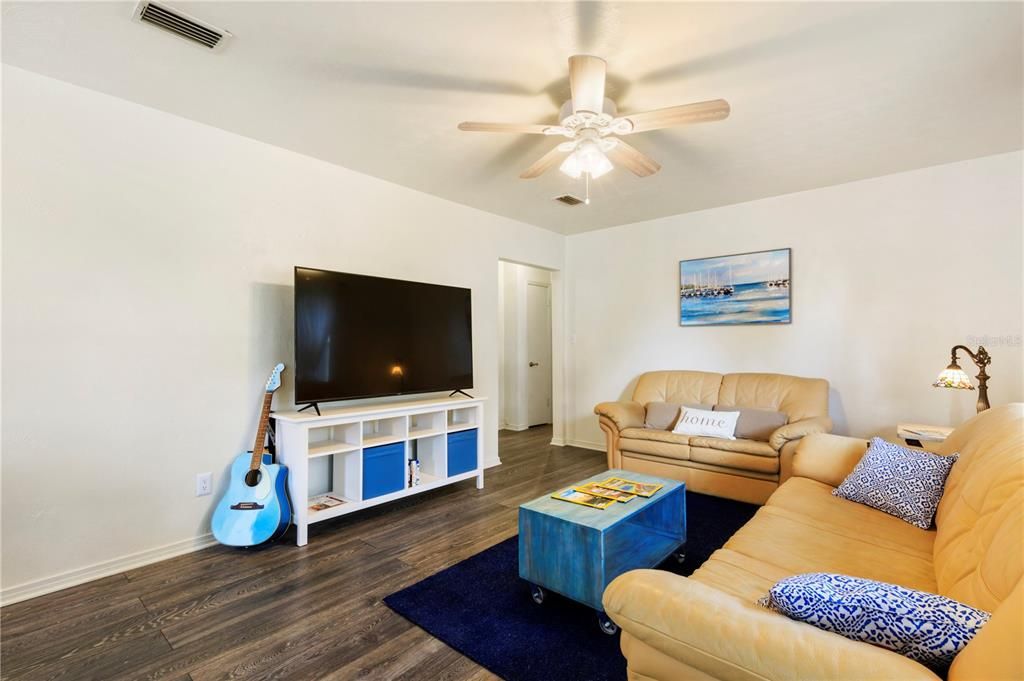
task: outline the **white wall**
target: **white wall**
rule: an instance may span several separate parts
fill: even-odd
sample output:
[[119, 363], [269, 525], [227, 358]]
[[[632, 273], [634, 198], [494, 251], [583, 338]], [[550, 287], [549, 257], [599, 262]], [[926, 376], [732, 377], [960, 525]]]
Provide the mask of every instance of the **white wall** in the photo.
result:
[[[236, 135], [7, 66], [3, 70], [3, 289], [2, 584], [7, 598], [30, 592], [32, 583], [64, 573], [68, 583], [163, 554], [190, 549], [208, 530], [208, 516], [231, 457], [251, 445], [262, 384], [275, 361], [292, 361], [291, 267], [299, 264], [473, 288], [475, 394], [488, 395], [486, 457], [496, 462], [498, 411], [497, 264], [499, 257], [561, 269], [565, 239], [554, 233], [446, 201]], [[214, 470], [216, 491], [213, 497], [194, 498], [194, 475]], [[288, 371], [274, 408], [292, 405], [292, 382]]]
[[[990, 395], [993, 404], [1024, 400], [1022, 357], [1022, 153], [1016, 152], [578, 235], [568, 238], [567, 257], [570, 379], [567, 432], [569, 442], [601, 447], [604, 442], [591, 408], [600, 401], [629, 398], [635, 377], [647, 370], [679, 368], [725, 372], [766, 371], [827, 378], [832, 384], [831, 408], [838, 433], [895, 435], [895, 423], [906, 421], [953, 425], [974, 414], [976, 393], [935, 389], [929, 385], [949, 361], [949, 348], [956, 343], [984, 344], [992, 355]], [[678, 327], [678, 260], [784, 247], [792, 247], [793, 324], [773, 326]], [[962, 365], [973, 376], [977, 372], [968, 358]]]
[[519, 431], [528, 428], [527, 380], [528, 344], [527, 303], [527, 287], [531, 282], [551, 285], [551, 271], [504, 261], [500, 263], [499, 282], [499, 310], [502, 342], [499, 366], [501, 389], [501, 422], [503, 427]]
[[[776, 371], [826, 377], [833, 383], [833, 411], [839, 432], [890, 434], [897, 420], [954, 423], [972, 414], [974, 395], [928, 388], [955, 343], [982, 338], [993, 355], [992, 403], [1022, 399], [1022, 154], [1014, 153], [563, 238], [559, 235], [442, 200], [248, 139], [10, 67], [3, 68], [3, 151], [2, 510], [4, 598], [30, 593], [35, 583], [70, 583], [202, 544], [210, 509], [231, 456], [251, 444], [260, 388], [272, 363], [291, 359], [291, 267], [300, 264], [472, 287], [476, 392], [488, 396], [487, 456], [494, 462], [499, 411], [498, 258], [552, 268], [553, 300], [555, 442], [563, 441], [558, 413], [568, 413], [565, 440], [600, 447], [593, 404], [625, 395], [642, 370], [676, 367], [729, 371]], [[793, 247], [794, 322], [787, 326], [679, 328], [676, 309], [677, 260], [786, 246]], [[216, 476], [214, 497], [194, 498], [194, 475], [212, 469]], [[291, 406], [291, 380], [288, 372], [276, 408]]]

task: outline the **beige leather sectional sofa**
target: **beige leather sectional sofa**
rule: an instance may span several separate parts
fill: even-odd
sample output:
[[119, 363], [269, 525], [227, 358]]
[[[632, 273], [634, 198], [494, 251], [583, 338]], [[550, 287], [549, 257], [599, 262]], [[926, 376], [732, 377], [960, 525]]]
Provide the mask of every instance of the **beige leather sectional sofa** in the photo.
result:
[[[753, 503], [763, 503], [791, 473], [792, 456], [800, 439], [810, 434], [829, 432], [832, 424], [828, 414], [828, 382], [822, 379], [760, 373], [723, 374], [694, 371], [654, 371], [640, 376], [630, 401], [600, 403], [594, 408], [606, 437], [608, 467], [626, 469], [684, 481], [691, 490]], [[770, 434], [765, 441], [746, 439], [727, 439], [678, 435], [666, 430], [645, 428], [645, 408], [651, 401], [724, 408], [743, 408], [784, 412], [787, 422]]]
[[842, 637], [759, 607], [756, 602], [778, 579], [809, 572], [831, 572], [888, 582], [945, 596], [991, 613], [993, 617], [954, 660], [947, 681], [992, 681], [1024, 678], [1024, 403], [987, 410], [956, 429], [938, 450], [942, 455], [961, 454], [947, 480], [932, 530], [924, 530], [873, 508], [833, 496], [832, 492], [854, 468], [866, 450], [865, 440], [828, 435], [811, 435], [798, 445], [791, 475], [754, 517], [688, 579], [665, 571], [639, 570], [624, 574], [608, 585], [603, 598], [607, 613], [622, 629], [621, 647], [627, 659], [630, 681], [813, 679], [848, 681], [875, 679], [940, 681], [931, 670], [895, 652]]

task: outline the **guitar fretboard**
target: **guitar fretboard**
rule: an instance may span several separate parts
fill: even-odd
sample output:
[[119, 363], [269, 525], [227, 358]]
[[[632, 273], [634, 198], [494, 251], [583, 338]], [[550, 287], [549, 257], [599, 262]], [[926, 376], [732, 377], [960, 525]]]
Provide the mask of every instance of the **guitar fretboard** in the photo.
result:
[[252, 457], [250, 465], [250, 470], [258, 470], [262, 462], [262, 458], [265, 450], [265, 445], [266, 433], [273, 396], [273, 392], [267, 392], [264, 396], [263, 403], [254, 445], [252, 451]]

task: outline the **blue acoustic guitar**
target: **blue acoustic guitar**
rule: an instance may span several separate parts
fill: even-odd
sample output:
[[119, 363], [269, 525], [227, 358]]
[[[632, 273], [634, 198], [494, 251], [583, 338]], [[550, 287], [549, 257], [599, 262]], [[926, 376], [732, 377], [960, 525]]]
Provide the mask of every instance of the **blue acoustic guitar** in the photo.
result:
[[273, 395], [281, 383], [280, 376], [285, 366], [279, 363], [272, 372], [266, 384], [261, 413], [253, 450], [239, 455], [231, 466], [229, 488], [215, 509], [212, 520], [212, 533], [219, 542], [225, 545], [247, 547], [257, 545], [284, 534], [291, 522], [291, 509], [287, 489], [287, 470], [283, 465], [274, 464], [271, 455], [265, 452], [265, 439]]

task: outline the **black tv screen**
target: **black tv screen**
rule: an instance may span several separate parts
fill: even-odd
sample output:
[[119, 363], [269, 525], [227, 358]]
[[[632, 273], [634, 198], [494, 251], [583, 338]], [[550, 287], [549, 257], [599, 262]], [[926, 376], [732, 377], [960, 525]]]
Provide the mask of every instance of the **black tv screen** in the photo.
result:
[[468, 289], [308, 268], [295, 267], [295, 402], [304, 403], [471, 388], [473, 384], [471, 317], [471, 293]]

